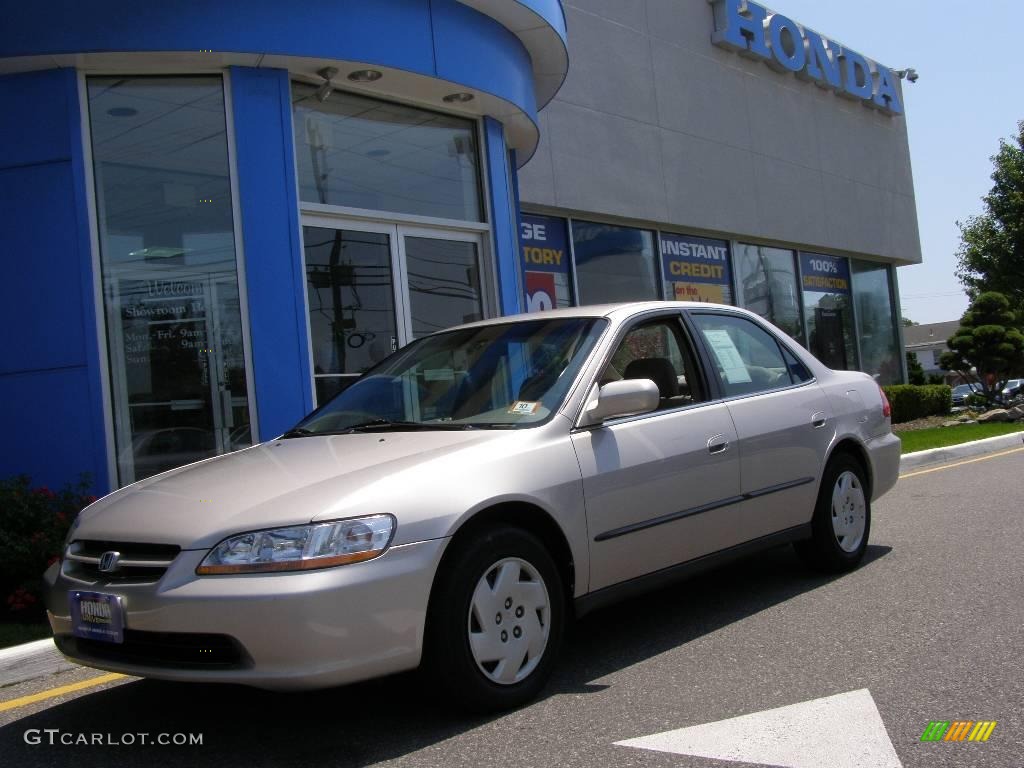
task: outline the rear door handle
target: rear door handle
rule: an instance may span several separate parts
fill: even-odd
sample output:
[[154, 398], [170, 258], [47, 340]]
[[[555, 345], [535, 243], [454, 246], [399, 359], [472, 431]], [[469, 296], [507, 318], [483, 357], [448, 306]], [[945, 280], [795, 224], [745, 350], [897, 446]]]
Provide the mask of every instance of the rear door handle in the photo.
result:
[[827, 418], [825, 412], [817, 412], [812, 417], [812, 427], [816, 429], [823, 428], [827, 422]]
[[707, 444], [708, 450], [710, 454], [717, 454], [726, 452], [730, 446], [728, 439], [723, 435], [719, 434], [709, 438]]

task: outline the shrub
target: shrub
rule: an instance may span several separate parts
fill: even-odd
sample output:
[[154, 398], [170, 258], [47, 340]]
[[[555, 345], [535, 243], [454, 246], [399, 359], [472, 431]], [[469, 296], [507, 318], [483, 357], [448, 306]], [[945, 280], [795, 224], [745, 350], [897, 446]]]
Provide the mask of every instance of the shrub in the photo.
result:
[[892, 407], [892, 422], [898, 424], [929, 416], [950, 414], [952, 406], [952, 389], [947, 385], [896, 385], [883, 387]]
[[57, 493], [45, 487], [32, 488], [27, 475], [0, 481], [0, 541], [4, 542], [4, 555], [0, 560], [0, 614], [32, 620], [43, 616], [43, 572], [60, 557], [64, 539], [77, 513], [96, 498], [89, 493], [91, 482], [85, 475], [78, 484], [69, 484]]

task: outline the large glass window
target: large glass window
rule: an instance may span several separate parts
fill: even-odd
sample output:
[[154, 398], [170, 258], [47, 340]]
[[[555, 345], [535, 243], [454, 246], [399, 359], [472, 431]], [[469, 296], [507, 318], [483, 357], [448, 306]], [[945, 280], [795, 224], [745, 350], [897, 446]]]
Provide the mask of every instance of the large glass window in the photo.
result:
[[251, 437], [241, 305], [237, 270], [222, 78], [212, 77], [98, 77], [87, 80], [98, 214], [104, 306], [111, 376], [118, 476], [121, 485], [211, 455], [249, 445]]
[[857, 368], [857, 358], [849, 261], [844, 258], [811, 253], [801, 253], [800, 258], [803, 287], [803, 305], [810, 351], [824, 364], [835, 370], [852, 370]]
[[301, 83], [292, 83], [294, 127], [300, 198], [305, 202], [470, 221], [482, 221], [478, 158], [474, 125], [472, 121], [334, 90], [323, 103], [316, 96], [317, 87]]
[[875, 376], [881, 384], [899, 383], [903, 380], [901, 358], [891, 282], [890, 265], [853, 259], [852, 263], [853, 279], [853, 298], [856, 309], [859, 326], [860, 347], [862, 356], [862, 370]]
[[726, 304], [732, 304], [731, 274], [728, 243], [724, 241], [663, 232], [660, 237], [663, 274], [669, 297], [681, 301], [693, 301]]
[[576, 272], [581, 304], [598, 304], [624, 301], [655, 300], [662, 298], [653, 233], [644, 230], [573, 220], [572, 229], [576, 259]]
[[527, 311], [536, 312], [573, 306], [573, 293], [571, 273], [571, 254], [567, 237], [567, 223], [565, 219], [537, 215], [521, 214], [522, 269]]
[[737, 298], [739, 305], [758, 314], [803, 344], [804, 336], [801, 318], [799, 291], [795, 260], [793, 251], [747, 244], [738, 244], [735, 250], [735, 263]]

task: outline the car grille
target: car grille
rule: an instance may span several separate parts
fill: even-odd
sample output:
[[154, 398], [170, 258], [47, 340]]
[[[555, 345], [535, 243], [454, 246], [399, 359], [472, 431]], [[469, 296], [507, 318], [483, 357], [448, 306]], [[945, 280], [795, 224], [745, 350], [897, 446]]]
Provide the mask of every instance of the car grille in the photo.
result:
[[141, 666], [181, 669], [239, 669], [248, 666], [247, 656], [238, 642], [228, 635], [216, 634], [154, 632], [124, 629], [124, 643], [114, 644], [66, 635], [56, 636], [55, 641], [61, 650], [73, 657]]
[[[160, 579], [180, 552], [180, 547], [174, 545], [85, 540], [78, 540], [71, 543], [65, 551], [63, 573], [69, 578], [89, 583], [145, 584], [154, 583]], [[99, 568], [101, 555], [113, 550], [120, 554], [118, 569], [111, 573], [101, 572]]]

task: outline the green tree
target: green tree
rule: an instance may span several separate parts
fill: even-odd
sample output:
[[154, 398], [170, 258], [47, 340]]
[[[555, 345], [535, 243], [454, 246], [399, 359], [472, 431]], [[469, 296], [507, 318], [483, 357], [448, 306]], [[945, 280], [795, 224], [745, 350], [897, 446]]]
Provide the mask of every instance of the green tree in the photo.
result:
[[991, 158], [994, 166], [992, 177], [994, 185], [984, 199], [984, 213], [957, 224], [961, 232], [961, 242], [958, 252], [957, 276], [967, 289], [972, 299], [987, 291], [998, 291], [1008, 298], [1019, 322], [1024, 322], [1024, 121], [1020, 121], [1015, 139], [1001, 141], [998, 153]]
[[967, 382], [977, 383], [981, 389], [979, 393], [990, 402], [994, 401], [1009, 378], [1024, 370], [1024, 336], [1005, 296], [996, 292], [988, 292], [978, 295], [961, 319], [960, 327], [947, 343], [951, 350], [943, 353], [940, 359], [940, 367], [957, 373]]
[[926, 381], [924, 370], [915, 352], [907, 352], [906, 355], [909, 383], [912, 385], [924, 385]]

